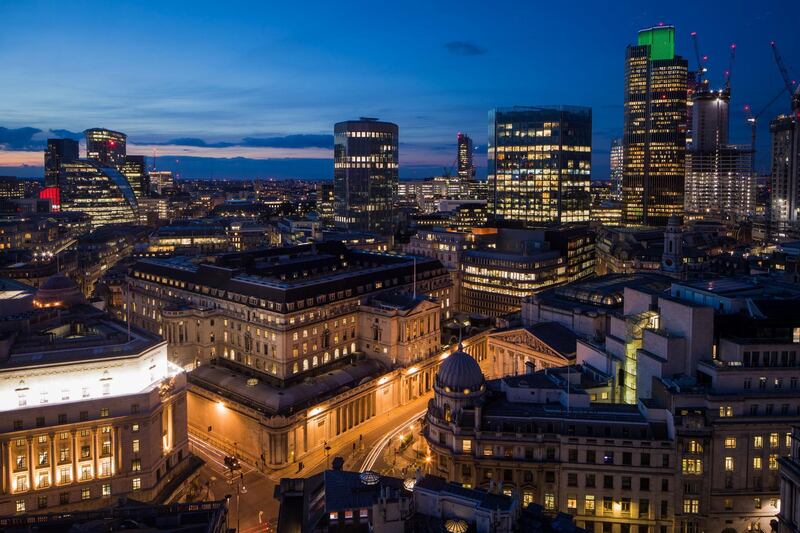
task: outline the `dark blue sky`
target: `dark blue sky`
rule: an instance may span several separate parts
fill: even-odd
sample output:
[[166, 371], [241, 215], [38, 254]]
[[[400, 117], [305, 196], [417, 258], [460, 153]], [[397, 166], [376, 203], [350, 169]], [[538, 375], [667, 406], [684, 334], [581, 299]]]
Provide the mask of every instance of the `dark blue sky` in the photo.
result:
[[[153, 154], [188, 177], [267, 176], [329, 177], [333, 172], [328, 139], [335, 121], [373, 115], [399, 124], [401, 135], [401, 177], [424, 177], [453, 162], [457, 131], [471, 134], [485, 156], [488, 108], [507, 105], [568, 104], [592, 106], [594, 113], [594, 178], [606, 178], [609, 140], [621, 132], [624, 47], [635, 41], [637, 29], [663, 22], [677, 26], [679, 52], [694, 62], [689, 32], [698, 31], [703, 54], [709, 55], [710, 78], [718, 85], [727, 66], [729, 43], [738, 44], [733, 80], [732, 140], [750, 141], [741, 107], [750, 102], [756, 110], [773, 97], [782, 84], [768, 44], [776, 39], [792, 75], [800, 78], [800, 1], [726, 2], [446, 2], [119, 2], [106, 0], [102, 2], [0, 2], [0, 128], [0, 166], [41, 165], [38, 149], [51, 130], [79, 131], [98, 125], [128, 132], [133, 152]], [[768, 139], [767, 120], [762, 120], [759, 145], [765, 156]], [[789, 104], [780, 100], [764, 117], [772, 117]], [[761, 168], [768, 166], [768, 157], [759, 158]], [[0, 173], [14, 173], [15, 168], [0, 168]], [[280, 139], [297, 133], [311, 136]], [[37, 168], [19, 172], [36, 174]]]

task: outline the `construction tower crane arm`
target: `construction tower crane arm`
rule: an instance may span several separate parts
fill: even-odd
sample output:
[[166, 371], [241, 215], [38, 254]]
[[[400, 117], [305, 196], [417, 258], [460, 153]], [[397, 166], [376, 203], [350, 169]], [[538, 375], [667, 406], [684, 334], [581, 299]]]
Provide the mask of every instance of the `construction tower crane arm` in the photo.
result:
[[694, 52], [696, 57], [697, 65], [697, 69], [696, 80], [698, 84], [702, 83], [704, 74], [706, 69], [703, 65], [703, 59], [700, 54], [698, 41], [697, 32], [692, 32], [691, 35], [693, 43]]
[[727, 70], [725, 73], [725, 84], [724, 86], [727, 91], [730, 91], [732, 72], [735, 60], [736, 48], [736, 44], [732, 43], [730, 46], [730, 52], [729, 65]]
[[777, 47], [775, 41], [773, 41], [770, 43], [775, 61], [783, 80], [786, 90], [790, 93], [790, 98], [794, 91], [794, 87], [796, 82], [790, 78], [788, 71], [785, 65]]

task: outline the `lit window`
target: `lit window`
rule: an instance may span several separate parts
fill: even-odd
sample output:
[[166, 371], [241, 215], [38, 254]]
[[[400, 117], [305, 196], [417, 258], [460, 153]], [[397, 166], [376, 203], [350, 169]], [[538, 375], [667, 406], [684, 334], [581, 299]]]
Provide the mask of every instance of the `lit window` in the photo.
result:
[[137, 491], [141, 489], [141, 478], [132, 478], [132, 489], [133, 491]]
[[734, 471], [734, 458], [730, 456], [726, 456], [724, 459], [724, 465], [725, 471]]
[[724, 442], [725, 449], [726, 448], [730, 448], [728, 449], [736, 448], [736, 438], [734, 437], [725, 437]]
[[759, 435], [753, 437], [753, 447], [756, 449], [761, 449], [763, 446], [763, 437]]
[[759, 471], [762, 467], [762, 458], [757, 456], [753, 458], [753, 468]]
[[691, 498], [685, 498], [683, 501], [683, 512], [689, 514], [695, 514], [699, 513], [699, 499]]
[[546, 510], [554, 510], [556, 506], [555, 503], [555, 495], [551, 493], [546, 493], [544, 497], [544, 505]]

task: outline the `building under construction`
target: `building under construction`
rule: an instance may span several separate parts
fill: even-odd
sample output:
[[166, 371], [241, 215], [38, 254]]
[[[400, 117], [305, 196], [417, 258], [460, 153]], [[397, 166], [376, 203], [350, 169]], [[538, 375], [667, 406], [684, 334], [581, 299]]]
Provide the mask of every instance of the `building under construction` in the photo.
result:
[[772, 222], [778, 233], [778, 237], [785, 233], [789, 227], [797, 226], [800, 218], [800, 88], [795, 92], [792, 99], [792, 113], [780, 115], [769, 123], [772, 140], [771, 153], [772, 157], [771, 172], [771, 184], [772, 188], [771, 205]]
[[752, 170], [753, 150], [747, 145], [728, 145], [730, 89], [726, 88], [716, 91], [705, 89], [693, 94], [692, 141], [686, 157], [685, 211], [692, 213], [720, 216], [738, 221], [752, 214], [755, 207], [755, 180]]

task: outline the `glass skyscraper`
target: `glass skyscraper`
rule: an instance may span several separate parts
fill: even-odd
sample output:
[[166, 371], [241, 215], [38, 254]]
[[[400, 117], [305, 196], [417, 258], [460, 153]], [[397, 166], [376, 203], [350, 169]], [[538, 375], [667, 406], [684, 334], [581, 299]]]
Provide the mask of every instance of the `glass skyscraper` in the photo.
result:
[[590, 198], [592, 114], [591, 109], [586, 107], [567, 106], [517, 107], [492, 109], [489, 114], [488, 175], [488, 201], [489, 215], [498, 223], [509, 222], [523, 226], [590, 221]]
[[44, 165], [45, 169], [45, 187], [58, 187], [61, 164], [65, 162], [79, 159], [79, 145], [76, 140], [64, 138], [58, 139], [48, 139]]
[[363, 117], [358, 120], [337, 123], [334, 127], [334, 173], [335, 221], [351, 230], [377, 232], [387, 234], [393, 232], [396, 224], [395, 201], [398, 183], [398, 140], [399, 130], [396, 124]]
[[145, 156], [137, 155], [127, 155], [123, 166], [121, 172], [127, 179], [136, 196], [137, 200], [149, 195], [149, 179], [146, 165]]
[[76, 160], [62, 163], [61, 168], [63, 179], [61, 194], [62, 210], [84, 212], [90, 216], [93, 227], [109, 224], [134, 223], [138, 222], [138, 201], [126, 177], [114, 168], [103, 166], [94, 160]]
[[639, 31], [637, 45], [628, 45], [626, 55], [623, 141], [623, 222], [629, 225], [643, 225], [664, 226], [672, 213], [682, 213], [684, 200], [685, 162], [687, 118], [687, 87], [688, 65], [686, 60], [675, 54], [675, 29], [671, 26], [660, 26]]
[[126, 144], [127, 136], [123, 133], [101, 128], [85, 129], [85, 134], [87, 149], [87, 159], [98, 161], [101, 165], [115, 168], [119, 170], [124, 166], [126, 154]]
[[473, 140], [467, 135], [462, 133], [458, 133], [457, 140], [457, 169], [458, 177], [463, 181], [475, 179], [475, 168], [473, 162]]

